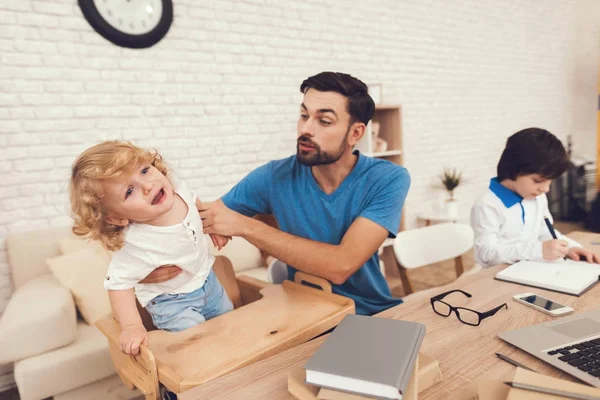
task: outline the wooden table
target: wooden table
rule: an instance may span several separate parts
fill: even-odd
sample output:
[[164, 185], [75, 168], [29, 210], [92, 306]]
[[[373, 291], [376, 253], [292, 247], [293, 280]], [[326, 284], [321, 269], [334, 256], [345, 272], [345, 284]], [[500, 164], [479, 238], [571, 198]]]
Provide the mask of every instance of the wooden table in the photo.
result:
[[[596, 308], [600, 303], [600, 284], [579, 297], [572, 296], [494, 280], [495, 274], [506, 266], [493, 267], [445, 286], [425, 292], [418, 292], [405, 298], [405, 303], [378, 314], [382, 317], [422, 322], [426, 324], [427, 332], [420, 352], [439, 360], [444, 378], [442, 382], [420, 394], [420, 399], [476, 399], [476, 379], [485, 376], [507, 380], [512, 378], [515, 367], [497, 358], [494, 352], [500, 352], [544, 374], [574, 381], [571, 377], [500, 340], [496, 335], [500, 332], [551, 320], [549, 316], [513, 301], [512, 296], [519, 293], [533, 291], [570, 306], [578, 313]], [[203, 399], [219, 400], [230, 399], [249, 399], [294, 400], [287, 391], [287, 382], [285, 372], [305, 363], [326, 338], [321, 337], [182, 393], [178, 396], [180, 400]], [[445, 318], [434, 313], [429, 300], [432, 295], [459, 288], [473, 295], [469, 300], [457, 292], [445, 298], [455, 306], [463, 305], [483, 312], [506, 302], [509, 310], [503, 310], [483, 321], [479, 328], [463, 324], [453, 315]], [[600, 247], [590, 242], [600, 242], [600, 234], [574, 232], [568, 236], [578, 241], [591, 251], [600, 252]]]

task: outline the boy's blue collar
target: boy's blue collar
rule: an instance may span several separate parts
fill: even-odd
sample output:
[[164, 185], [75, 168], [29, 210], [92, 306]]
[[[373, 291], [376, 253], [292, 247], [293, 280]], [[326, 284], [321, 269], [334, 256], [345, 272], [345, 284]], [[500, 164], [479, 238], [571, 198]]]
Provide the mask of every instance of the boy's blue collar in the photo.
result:
[[509, 189], [504, 186], [499, 182], [497, 177], [490, 179], [489, 189], [501, 200], [505, 207], [509, 208], [522, 201], [523, 199], [521, 196]]

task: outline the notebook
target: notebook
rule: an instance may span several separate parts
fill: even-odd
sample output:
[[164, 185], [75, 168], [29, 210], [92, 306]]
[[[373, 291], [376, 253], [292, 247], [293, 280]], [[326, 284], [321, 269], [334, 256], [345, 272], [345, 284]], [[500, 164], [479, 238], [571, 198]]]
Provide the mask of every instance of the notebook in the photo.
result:
[[600, 265], [582, 261], [564, 260], [559, 261], [549, 262], [520, 261], [499, 272], [495, 278], [501, 280], [540, 288], [568, 294], [578, 296], [593, 286], [600, 278]]
[[541, 393], [512, 388], [504, 384], [504, 381], [509, 381], [523, 383], [572, 393], [581, 395], [594, 396], [600, 396], [600, 389], [595, 388], [579, 383], [572, 382], [540, 374], [517, 367], [513, 379], [506, 379], [500, 380], [497, 374], [490, 374], [476, 381], [479, 400], [533, 400], [566, 399], [563, 397], [559, 397]]
[[[512, 381], [550, 389], [557, 390], [574, 394], [592, 396], [595, 398], [600, 398], [600, 389], [591, 387], [584, 384], [568, 381], [540, 374], [519, 368], [517, 368], [515, 375]], [[514, 388], [510, 388], [506, 400], [540, 400], [556, 398], [558, 396], [552, 396], [544, 393]], [[561, 395], [557, 398], [563, 398]]]
[[420, 323], [357, 315], [346, 315], [338, 326], [306, 364], [306, 382], [313, 385], [356, 394], [384, 399], [401, 399], [408, 385], [425, 333], [425, 325]]

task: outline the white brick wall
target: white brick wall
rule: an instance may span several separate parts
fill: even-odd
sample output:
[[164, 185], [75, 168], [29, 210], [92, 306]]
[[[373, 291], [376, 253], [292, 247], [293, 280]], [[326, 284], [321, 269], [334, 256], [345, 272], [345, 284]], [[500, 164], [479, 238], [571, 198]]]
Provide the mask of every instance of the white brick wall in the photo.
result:
[[405, 160], [414, 180], [406, 206], [409, 227], [413, 225], [420, 204], [438, 196], [432, 185], [444, 166], [462, 169], [467, 182], [456, 193], [466, 208], [487, 184], [507, 136], [521, 128], [541, 125], [563, 138], [572, 131], [582, 150], [595, 148], [595, 110], [597, 98], [599, 2], [595, 0], [483, 0], [379, 0], [349, 1], [221, 0], [217, 1], [175, 0], [175, 21], [167, 37], [153, 48], [139, 51], [119, 48], [104, 40], [90, 28], [73, 0], [0, 0], [0, 173], [0, 313], [10, 292], [4, 240], [7, 233], [66, 223], [65, 190], [71, 162], [80, 151], [103, 139], [131, 139], [140, 145], [158, 147], [172, 166], [208, 199], [220, 196], [250, 170], [270, 160], [293, 154], [299, 95], [298, 88], [303, 79], [322, 70], [345, 71], [367, 82], [382, 82], [385, 103], [403, 105]]

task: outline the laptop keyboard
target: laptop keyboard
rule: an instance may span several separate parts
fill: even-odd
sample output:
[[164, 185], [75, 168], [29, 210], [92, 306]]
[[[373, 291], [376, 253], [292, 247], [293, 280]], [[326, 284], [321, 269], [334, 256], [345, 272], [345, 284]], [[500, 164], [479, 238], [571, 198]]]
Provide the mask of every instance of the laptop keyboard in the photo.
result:
[[550, 351], [546, 354], [556, 356], [560, 360], [585, 372], [586, 372], [595, 377], [600, 377], [600, 338], [597, 339], [586, 341]]

